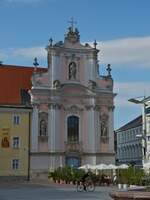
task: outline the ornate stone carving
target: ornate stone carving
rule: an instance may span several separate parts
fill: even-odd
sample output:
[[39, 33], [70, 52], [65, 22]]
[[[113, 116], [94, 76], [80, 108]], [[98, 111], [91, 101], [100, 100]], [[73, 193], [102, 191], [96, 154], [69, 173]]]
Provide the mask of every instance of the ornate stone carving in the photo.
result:
[[88, 111], [93, 109], [93, 105], [85, 105], [85, 109]]
[[100, 106], [98, 105], [92, 106], [94, 105], [85, 105], [85, 108], [87, 111], [92, 110], [96, 111], [100, 111]]
[[55, 42], [54, 46], [59, 47], [63, 46], [63, 41], [60, 41], [56, 43]]
[[111, 69], [112, 71], [111, 66], [109, 63], [107, 66], [107, 69], [106, 69], [108, 73], [107, 77], [108, 76], [110, 79], [111, 77]]
[[59, 89], [61, 86], [61, 84], [59, 80], [55, 80], [53, 83], [53, 87], [56, 89]]
[[49, 46], [52, 47], [53, 46], [52, 42], [53, 44], [53, 39], [51, 37], [49, 40]]
[[83, 108], [79, 108], [78, 106], [74, 105], [71, 106], [63, 109], [66, 111], [68, 111], [72, 113], [76, 113], [84, 110]]
[[100, 111], [100, 106], [99, 105], [95, 105], [94, 108], [95, 111]]
[[91, 89], [95, 89], [96, 85], [96, 82], [91, 80], [89, 80], [88, 85], [89, 88]]
[[65, 39], [70, 42], [73, 43], [79, 42], [80, 37], [79, 32], [77, 28], [74, 29], [73, 27], [69, 27], [68, 30], [69, 30], [67, 34], [66, 35]]
[[74, 142], [65, 142], [65, 151], [68, 152], [80, 152], [80, 154], [83, 150], [82, 147], [82, 143], [80, 142], [76, 142], [72, 141]]

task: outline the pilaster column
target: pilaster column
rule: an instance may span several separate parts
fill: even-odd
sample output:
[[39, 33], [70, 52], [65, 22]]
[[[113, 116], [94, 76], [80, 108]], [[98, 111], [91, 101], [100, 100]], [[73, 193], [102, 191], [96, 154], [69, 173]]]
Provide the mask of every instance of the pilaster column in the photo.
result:
[[61, 77], [60, 78], [61, 71], [60, 64], [60, 60], [59, 56], [55, 53], [53, 51], [51, 58], [51, 68], [50, 72], [51, 80], [51, 85], [53, 88], [53, 83], [55, 80], [59, 80]]
[[86, 151], [88, 151], [90, 153], [95, 153], [96, 151], [96, 133], [95, 118], [95, 113], [94, 106], [90, 105], [91, 106], [86, 106], [87, 123], [87, 146], [86, 144], [87, 148]]
[[61, 135], [60, 130], [61, 125], [60, 122], [61, 124], [60, 115], [60, 105], [56, 104], [51, 104], [49, 105], [48, 116], [48, 137], [49, 135], [48, 140], [48, 148], [50, 152], [55, 152], [60, 150], [60, 143], [63, 141], [60, 141], [60, 133]]
[[109, 119], [108, 124], [109, 134], [108, 138], [109, 136], [109, 152], [114, 152], [114, 107], [112, 106], [113, 107], [109, 107]]
[[100, 150], [100, 116], [99, 118], [100, 114], [100, 106], [98, 105], [97, 104], [94, 108], [95, 112], [94, 116], [95, 126], [95, 148], [96, 152], [99, 152]]
[[31, 151], [33, 152], [37, 152], [38, 150], [38, 130], [39, 132], [38, 127], [38, 107], [37, 105], [33, 105], [32, 118], [32, 122], [31, 137]]

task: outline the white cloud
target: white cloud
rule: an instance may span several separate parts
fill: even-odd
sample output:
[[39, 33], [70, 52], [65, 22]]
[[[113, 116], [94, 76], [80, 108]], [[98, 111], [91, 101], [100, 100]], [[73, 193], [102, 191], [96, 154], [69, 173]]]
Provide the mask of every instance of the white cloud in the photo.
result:
[[7, 57], [5, 53], [2, 51], [0, 51], [0, 61], [2, 61]]
[[[113, 67], [123, 67], [124, 63], [126, 66], [133, 67], [140, 67], [144, 68], [150, 66], [150, 37], [140, 37], [138, 38], [128, 38], [113, 40], [108, 41], [98, 42], [98, 47], [100, 50], [99, 56], [100, 64], [107, 64], [109, 63], [113, 65]], [[8, 55], [8, 53], [14, 57], [19, 57], [21, 56], [25, 58], [32, 58], [36, 56], [40, 58], [46, 58], [46, 55], [45, 48], [40, 46], [36, 46], [34, 47], [24, 48], [20, 48], [14, 49], [14, 48], [6, 50], [0, 50], [0, 54], [3, 54], [3, 57]], [[13, 1], [20, 1], [18, 0], [10, 0]], [[37, 0], [30, 0], [33, 1], [39, 1]], [[27, 0], [23, 0], [21, 1], [25, 1]]]
[[115, 68], [115, 64], [118, 67], [122, 65], [123, 64], [131, 65], [135, 67], [149, 67], [150, 65], [150, 37], [136, 37], [134, 38], [129, 38], [119, 39], [107, 41], [103, 41], [98, 43], [98, 47], [101, 51], [100, 52], [99, 58], [102, 64], [103, 63], [111, 63]]
[[46, 51], [44, 47], [31, 47], [29, 48], [25, 48], [11, 49], [12, 53], [12, 56], [15, 57], [23, 57], [28, 59], [32, 58], [37, 57], [40, 59], [45, 58], [46, 60]]
[[130, 82], [122, 83], [118, 82], [114, 84], [114, 92], [116, 92], [118, 94], [115, 99], [115, 103], [116, 107], [123, 107], [136, 106], [138, 105], [128, 102], [128, 99], [132, 98], [136, 98], [141, 97], [140, 99], [145, 96], [149, 96], [150, 92], [150, 82]]
[[[107, 59], [109, 59], [104, 61], [107, 63], [111, 62], [123, 64], [127, 59], [129, 64], [133, 63], [132, 56], [127, 52], [131, 52], [131, 48], [134, 51], [134, 59], [136, 56], [136, 62], [140, 61], [144, 66], [145, 60], [149, 60], [150, 62], [150, 57], [148, 54], [150, 51], [148, 48], [150, 48], [150, 37], [146, 38], [135, 39], [136, 40], [138, 44], [136, 46], [132, 46], [134, 44], [128, 39], [118, 40], [105, 42], [106, 44], [105, 50], [105, 54], [108, 54]], [[134, 104], [127, 101], [129, 100], [127, 99], [134, 98], [141, 96], [149, 96], [150, 92], [150, 82], [114, 82], [114, 92], [118, 94], [115, 98], [115, 103], [116, 107], [125, 107], [123, 108], [136, 106], [138, 106]], [[38, 60], [42, 59], [46, 60], [47, 54], [45, 48], [42, 46], [36, 46], [38, 47], [21, 48], [0, 50], [0, 60], [5, 61], [9, 54], [9, 59], [13, 58], [17, 59], [18, 58], [24, 58], [29, 60], [34, 58], [35, 57], [39, 58], [38, 59]], [[116, 51], [118, 52], [118, 56], [117, 57], [117, 53], [113, 56], [113, 49], [115, 49], [116, 47], [115, 53]], [[146, 55], [142, 55], [144, 50], [145, 53], [146, 50], [144, 49], [148, 49], [147, 50]], [[120, 48], [124, 49], [121, 53], [120, 51], [119, 53], [119, 48]], [[138, 58], [139, 51], [141, 52], [141, 56], [140, 58], [140, 54]], [[131, 47], [128, 43], [128, 42], [131, 43]], [[110, 58], [111, 56], [112, 60], [110, 62]], [[126, 50], [126, 55], [123, 54], [125, 54], [125, 48]], [[131, 41], [134, 41], [134, 39], [131, 39]], [[125, 41], [128, 41], [126, 45]], [[120, 44], [122, 44], [122, 47], [120, 47]], [[138, 49], [136, 53], [136, 48]], [[112, 51], [112, 56], [111, 53], [111, 49]]]

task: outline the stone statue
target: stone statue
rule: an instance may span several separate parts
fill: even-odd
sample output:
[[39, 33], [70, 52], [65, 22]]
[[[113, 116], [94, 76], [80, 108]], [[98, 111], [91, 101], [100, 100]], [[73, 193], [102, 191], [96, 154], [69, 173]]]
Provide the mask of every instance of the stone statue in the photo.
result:
[[59, 80], [55, 80], [53, 83], [54, 88], [57, 89], [61, 87], [61, 84]]
[[40, 123], [40, 135], [42, 136], [46, 136], [47, 132], [47, 124], [45, 120], [41, 120]]
[[107, 136], [107, 128], [108, 130], [107, 123], [104, 121], [102, 121], [101, 124], [101, 136]]
[[101, 136], [106, 136], [104, 137], [108, 136], [108, 115], [104, 114], [101, 116]]
[[76, 79], [76, 71], [77, 71], [76, 67], [76, 63], [75, 62], [71, 62], [69, 65], [69, 79]]

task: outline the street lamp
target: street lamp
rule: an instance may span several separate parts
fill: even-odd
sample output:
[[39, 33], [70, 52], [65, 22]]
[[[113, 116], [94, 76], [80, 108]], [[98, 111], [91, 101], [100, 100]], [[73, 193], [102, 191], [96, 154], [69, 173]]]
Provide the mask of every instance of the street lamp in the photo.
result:
[[144, 110], [143, 114], [144, 118], [143, 117], [144, 121], [144, 125], [142, 134], [138, 134], [136, 137], [140, 138], [144, 140], [144, 153], [143, 151], [144, 157], [145, 162], [147, 159], [147, 155], [146, 157], [147, 153], [147, 141], [146, 126], [146, 108], [147, 104], [144, 102], [144, 98], [143, 100], [139, 100], [132, 98], [127, 101], [137, 104], [142, 104], [144, 106]]

